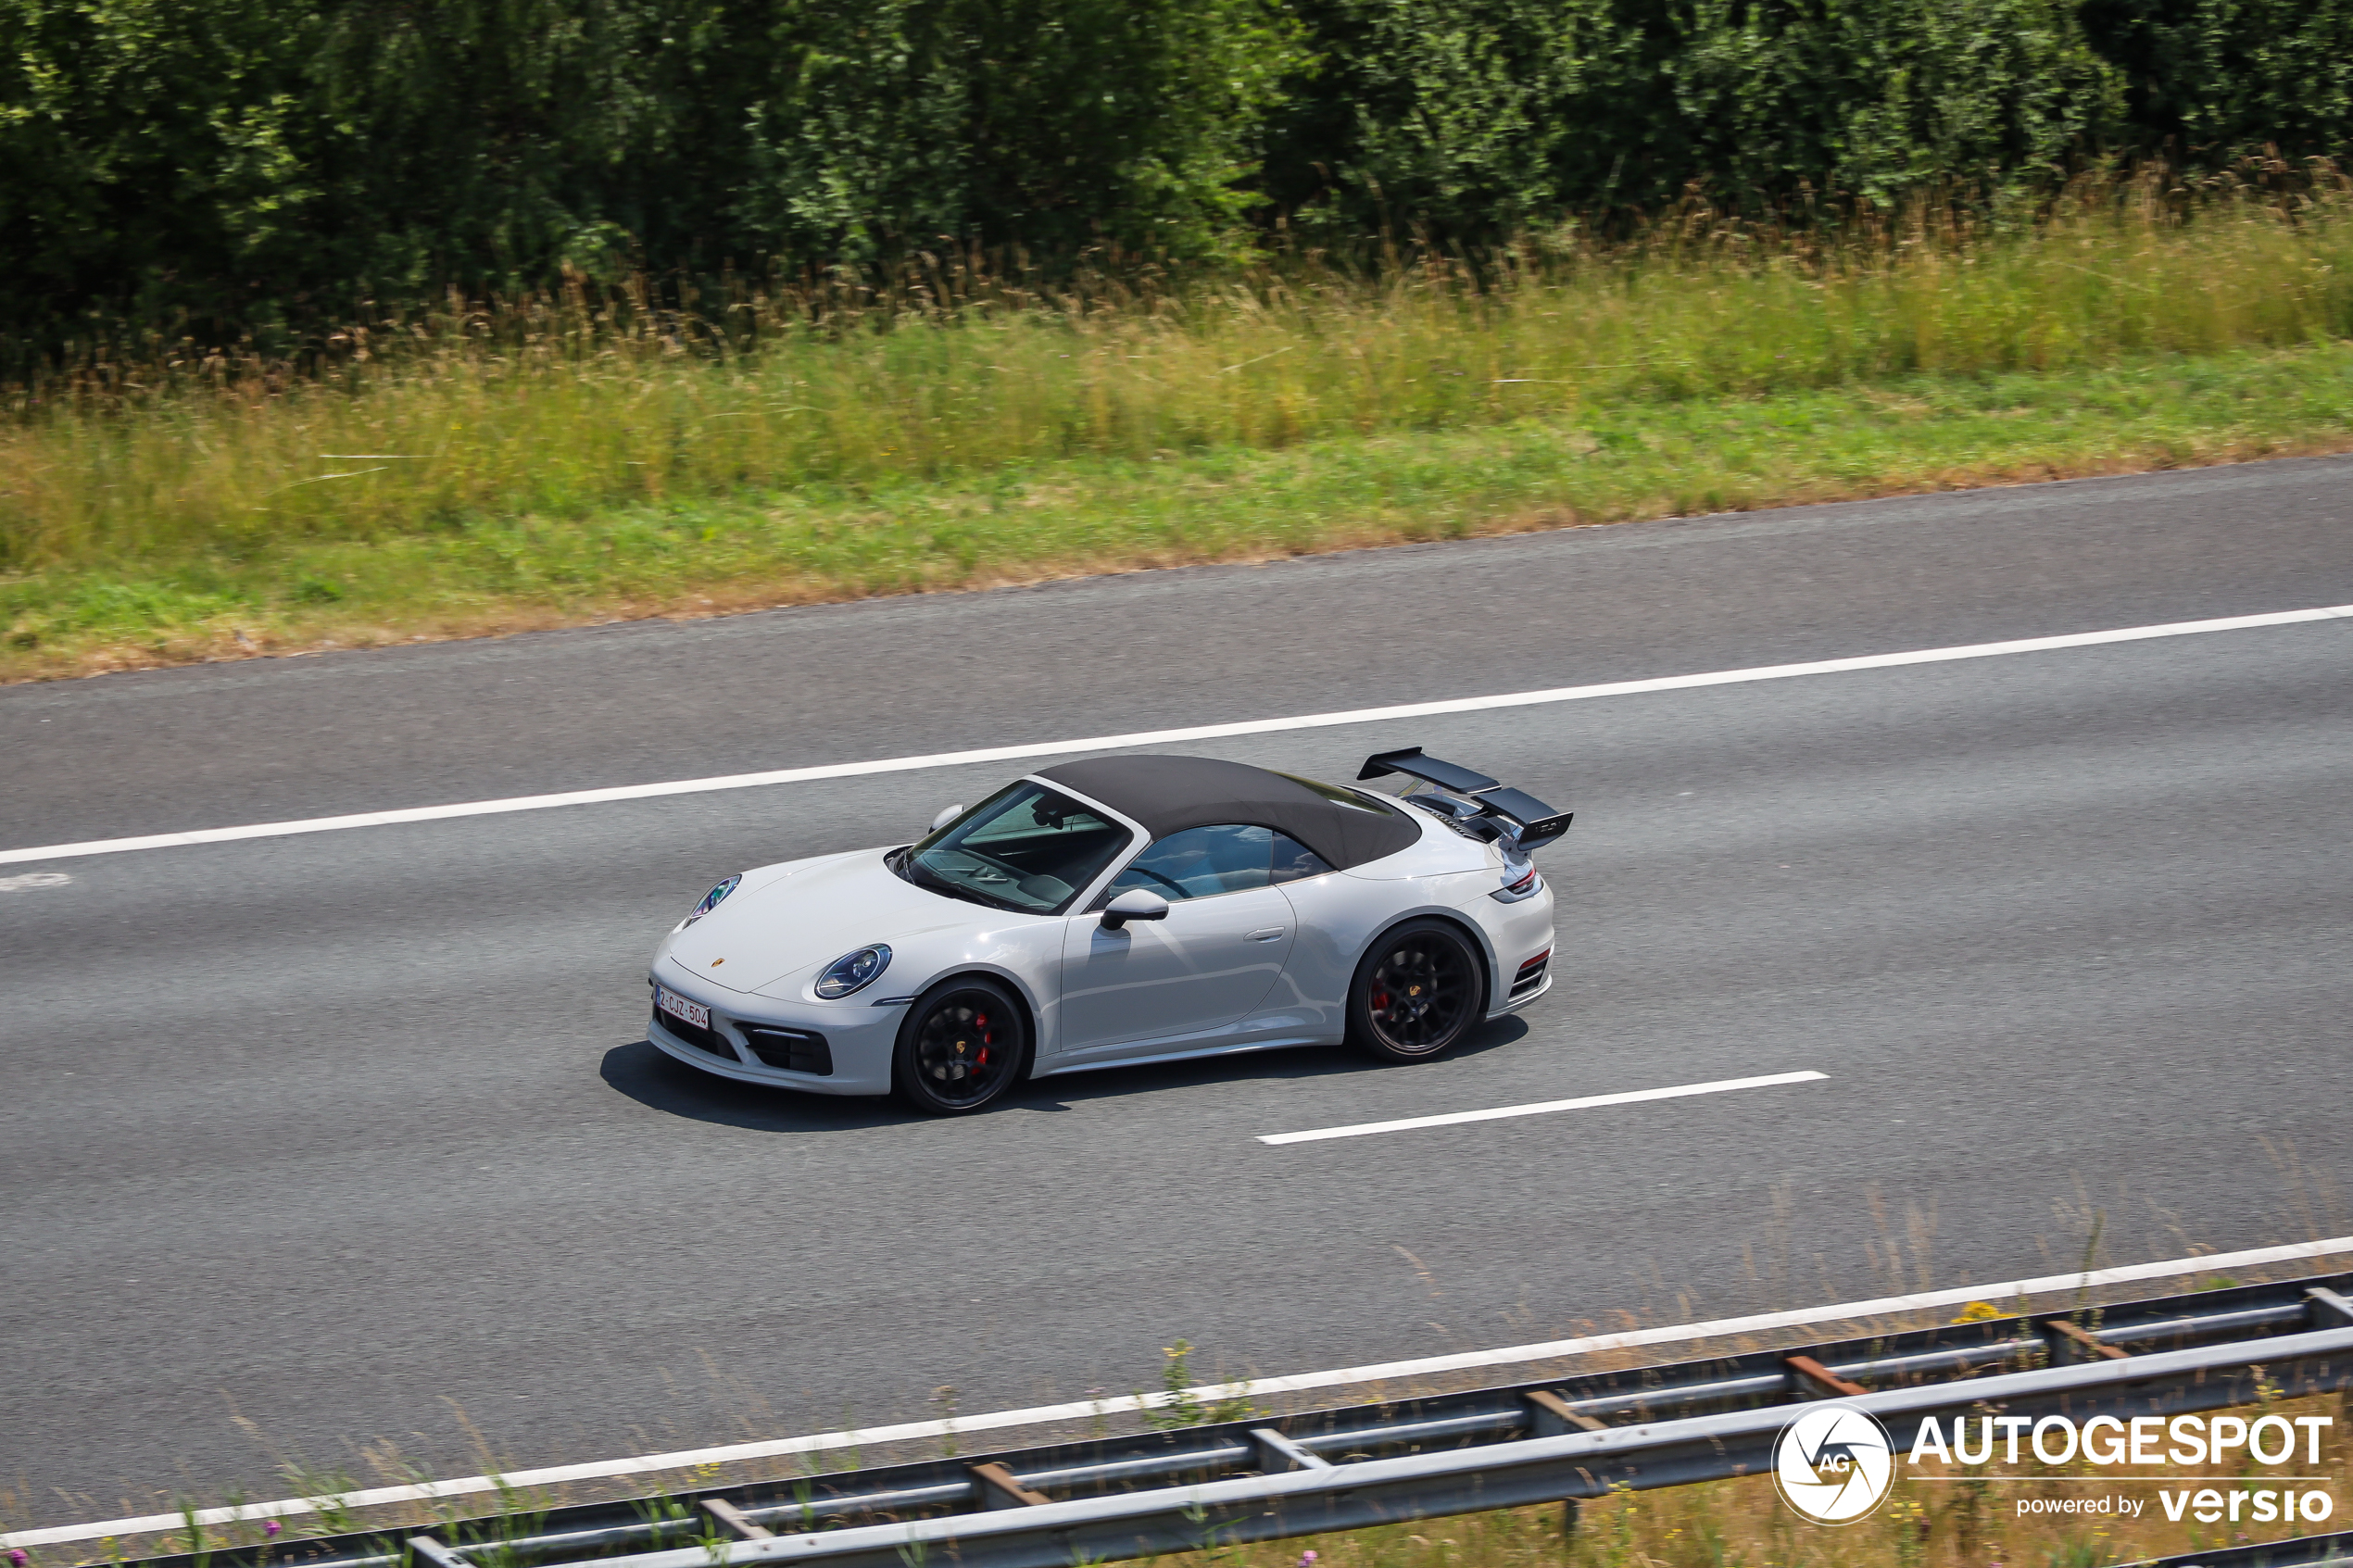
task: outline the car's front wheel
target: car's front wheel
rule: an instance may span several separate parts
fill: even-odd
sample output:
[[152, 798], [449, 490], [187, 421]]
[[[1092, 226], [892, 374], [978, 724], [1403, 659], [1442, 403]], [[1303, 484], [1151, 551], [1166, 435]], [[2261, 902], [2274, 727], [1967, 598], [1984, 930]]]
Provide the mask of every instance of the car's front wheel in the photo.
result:
[[967, 1114], [987, 1108], [1018, 1082], [1027, 1060], [1030, 1043], [1025, 1011], [1002, 985], [978, 976], [947, 980], [918, 998], [902, 1022], [894, 1057], [892, 1080], [900, 1098], [914, 1108], [934, 1115]]
[[1483, 1014], [1486, 991], [1484, 966], [1466, 937], [1453, 925], [1438, 920], [1416, 920], [1387, 932], [1360, 960], [1349, 996], [1349, 1032], [1352, 1041], [1379, 1058], [1395, 1062], [1434, 1059], [1457, 1044]]

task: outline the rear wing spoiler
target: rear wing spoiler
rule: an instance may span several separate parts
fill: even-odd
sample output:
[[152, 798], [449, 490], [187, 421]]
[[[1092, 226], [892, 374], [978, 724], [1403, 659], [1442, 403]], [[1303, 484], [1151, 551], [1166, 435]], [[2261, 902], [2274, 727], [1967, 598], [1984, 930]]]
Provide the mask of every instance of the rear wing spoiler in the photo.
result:
[[1356, 778], [1362, 782], [1393, 774], [1417, 779], [1465, 798], [1478, 808], [1480, 814], [1502, 820], [1522, 849], [1533, 849], [1561, 837], [1572, 823], [1573, 812], [1555, 812], [1553, 808], [1522, 791], [1502, 785], [1499, 781], [1462, 766], [1428, 756], [1417, 746], [1369, 756]]

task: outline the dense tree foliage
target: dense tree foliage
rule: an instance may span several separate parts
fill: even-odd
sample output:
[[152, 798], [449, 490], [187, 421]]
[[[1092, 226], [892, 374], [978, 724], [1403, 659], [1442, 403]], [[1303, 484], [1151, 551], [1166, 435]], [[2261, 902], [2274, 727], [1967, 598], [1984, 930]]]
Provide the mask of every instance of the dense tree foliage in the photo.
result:
[[1752, 207], [1809, 190], [1884, 199], [1929, 180], [2056, 172], [2076, 150], [2113, 142], [2123, 129], [2117, 70], [2090, 50], [2067, 0], [1514, 0], [1463, 6], [1455, 0], [1334, 0], [1315, 20], [1327, 75], [1300, 105], [1311, 117], [1276, 144], [1277, 192], [1313, 212], [1318, 206], [1348, 225], [1373, 209], [1459, 232], [1540, 222], [1569, 207], [1671, 203], [1693, 182], [1705, 182], [1717, 200]]
[[364, 300], [542, 285], [560, 270], [692, 275], [869, 263], [945, 246], [1014, 245], [1051, 260], [1096, 244], [1184, 257], [1233, 248], [1278, 224], [1327, 242], [1418, 230], [1472, 242], [1580, 212], [1656, 207], [1699, 183], [1718, 201], [1750, 208], [1826, 197], [1889, 200], [1938, 181], [1983, 186], [2049, 178], [2087, 157], [2152, 155], [2215, 163], [2267, 144], [2292, 157], [2340, 154], [2353, 130], [2353, 0], [0, 0], [0, 334], [19, 352], [108, 321], [210, 337], [346, 317]]

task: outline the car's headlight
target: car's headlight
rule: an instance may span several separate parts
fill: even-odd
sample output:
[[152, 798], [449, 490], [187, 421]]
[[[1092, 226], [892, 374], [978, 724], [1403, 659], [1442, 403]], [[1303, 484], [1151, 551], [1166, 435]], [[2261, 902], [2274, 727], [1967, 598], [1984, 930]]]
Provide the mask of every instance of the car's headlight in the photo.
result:
[[710, 912], [727, 897], [740, 884], [743, 876], [739, 873], [728, 877], [711, 890], [696, 906], [682, 923], [682, 927], [692, 923]]
[[886, 945], [877, 944], [860, 948], [836, 960], [824, 971], [814, 986], [816, 996], [832, 1000], [848, 996], [864, 987], [884, 972], [891, 960], [891, 949]]

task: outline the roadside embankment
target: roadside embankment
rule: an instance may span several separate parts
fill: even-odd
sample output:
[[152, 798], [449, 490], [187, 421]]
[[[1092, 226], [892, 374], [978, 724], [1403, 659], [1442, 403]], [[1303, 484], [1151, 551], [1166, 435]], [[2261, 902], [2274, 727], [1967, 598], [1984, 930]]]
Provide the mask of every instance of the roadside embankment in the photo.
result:
[[1308, 269], [1215, 281], [1096, 282], [1052, 295], [965, 276], [925, 296], [874, 290], [746, 300], [743, 331], [577, 297], [353, 331], [300, 368], [214, 358], [104, 368], [19, 397], [0, 440], [0, 680], [890, 594], [1401, 542], [2353, 449], [2353, 226], [2327, 195], [2289, 207], [2215, 197], [2188, 214], [2115, 188], [2013, 233], [1918, 225], [1823, 241], [1720, 226], [1610, 250], [1563, 241], [1477, 270], [1438, 262], [1369, 281]]

